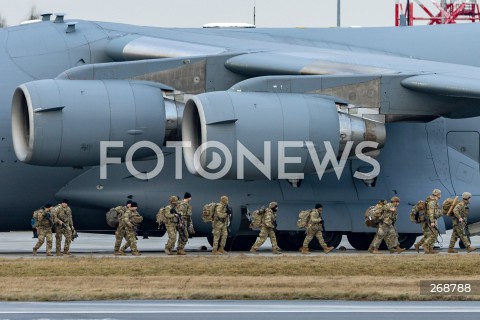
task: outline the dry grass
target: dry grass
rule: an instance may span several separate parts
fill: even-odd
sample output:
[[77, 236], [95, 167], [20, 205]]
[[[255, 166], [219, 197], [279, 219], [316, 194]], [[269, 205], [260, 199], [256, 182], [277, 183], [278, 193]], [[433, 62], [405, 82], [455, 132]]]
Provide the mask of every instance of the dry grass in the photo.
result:
[[45, 259], [0, 259], [0, 300], [84, 300], [107, 299], [344, 299], [367, 300], [397, 300], [466, 299], [477, 300], [479, 296], [454, 297], [450, 296], [433, 297], [419, 295], [419, 280], [436, 279], [480, 280], [478, 269], [480, 258], [479, 254], [449, 256], [397, 255], [379, 256], [361, 255], [343, 256], [337, 255], [306, 257], [293, 256], [273, 257], [234, 256], [226, 257], [214, 257], [196, 256], [157, 258], [67, 258]]

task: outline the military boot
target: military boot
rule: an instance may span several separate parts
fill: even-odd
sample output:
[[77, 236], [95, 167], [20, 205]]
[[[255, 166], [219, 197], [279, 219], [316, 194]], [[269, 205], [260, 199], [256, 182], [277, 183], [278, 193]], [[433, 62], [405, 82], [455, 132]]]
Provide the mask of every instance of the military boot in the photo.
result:
[[307, 247], [301, 247], [301, 253], [304, 254], [310, 254], [309, 248]]
[[116, 251], [114, 251], [114, 255], [119, 256], [124, 256], [126, 255], [125, 252], [124, 252], [120, 250]]
[[66, 255], [71, 256], [72, 254], [71, 255], [70, 251], [64, 251], [63, 254]]
[[449, 248], [448, 251], [448, 253], [458, 253], [458, 251], [453, 248]]
[[218, 252], [222, 254], [229, 254], [224, 250], [223, 246], [222, 248], [218, 249]]
[[251, 253], [256, 254], [257, 254], [257, 250], [256, 249], [252, 247], [250, 250]]
[[212, 255], [220, 255], [221, 254], [217, 249], [213, 249], [212, 251]]
[[133, 251], [132, 254], [134, 256], [141, 256], [141, 253], [138, 251]]
[[398, 244], [395, 248], [395, 250], [398, 254], [403, 252], [407, 250], [405, 248], [401, 248]]
[[370, 253], [375, 254], [382, 254], [377, 248], [373, 248], [372, 252]]
[[165, 251], [164, 249], [165, 254], [170, 255], [174, 254], [172, 253], [170, 248], [166, 247], [165, 246]]
[[397, 251], [393, 248], [390, 248], [389, 250], [390, 254], [392, 254], [396, 252]]
[[415, 243], [414, 245], [415, 249], [417, 252], [418, 254], [420, 250], [420, 244], [419, 243]]
[[437, 254], [440, 253], [432, 248], [428, 248], [428, 252], [424, 252], [427, 254]]
[[46, 256], [52, 256], [54, 255], [50, 252], [48, 252], [47, 251]]
[[367, 251], [370, 253], [373, 253], [374, 248], [371, 246], [370, 246]]
[[186, 254], [184, 250], [185, 249], [177, 249], [177, 255], [186, 255]]
[[470, 246], [466, 248], [467, 252], [471, 252], [476, 250], [476, 248], [471, 246]]
[[282, 254], [282, 253], [278, 248], [274, 248], [273, 250], [272, 248], [272, 253], [275, 254]]
[[333, 250], [335, 248], [332, 246], [330, 247], [328, 247], [324, 249], [324, 253], [327, 254]]
[[58, 256], [62, 256], [63, 254], [59, 248], [57, 251], [56, 249], [56, 255]]
[[37, 248], [33, 248], [33, 251], [32, 252], [35, 257], [37, 254]]

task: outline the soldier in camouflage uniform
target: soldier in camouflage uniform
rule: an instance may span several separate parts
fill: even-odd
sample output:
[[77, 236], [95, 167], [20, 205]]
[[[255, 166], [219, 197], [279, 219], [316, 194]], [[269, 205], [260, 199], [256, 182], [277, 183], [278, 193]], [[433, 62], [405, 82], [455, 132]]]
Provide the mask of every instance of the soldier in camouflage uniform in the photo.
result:
[[168, 240], [165, 246], [165, 254], [171, 255], [177, 239], [177, 225], [179, 220], [179, 216], [176, 209], [178, 204], [178, 196], [170, 196], [169, 201], [170, 204], [166, 207], [166, 212], [165, 216], [166, 220], [165, 224], [168, 237]]
[[123, 238], [125, 237], [129, 243], [132, 251], [132, 255], [138, 256], [141, 255], [137, 248], [136, 241], [136, 224], [139, 224], [137, 218], [142, 216], [140, 216], [137, 211], [138, 206], [136, 202], [132, 202], [128, 208], [123, 213], [119, 218], [119, 225], [115, 234], [116, 239], [114, 249], [114, 255], [125, 255], [124, 251], [120, 251], [120, 246]]
[[438, 189], [434, 189], [431, 196], [427, 199], [426, 204], [426, 224], [426, 237], [425, 241], [422, 246], [424, 250], [425, 254], [434, 254], [438, 252], [433, 249], [436, 240], [439, 234], [437, 224], [437, 219], [442, 216], [442, 212], [438, 204], [438, 201], [441, 197], [441, 191]]
[[471, 244], [468, 238], [465, 233], [465, 228], [467, 224], [468, 214], [469, 209], [468, 206], [471, 196], [470, 192], [464, 192], [462, 195], [462, 201], [455, 205], [452, 214], [453, 231], [451, 237], [448, 253], [458, 253], [454, 248], [456, 241], [460, 238], [463, 242], [466, 248], [467, 252], [471, 252], [477, 249], [471, 246]]
[[51, 252], [52, 246], [52, 227], [56, 220], [55, 216], [51, 209], [52, 207], [50, 203], [46, 203], [44, 207], [34, 212], [33, 217], [35, 220], [35, 226], [38, 232], [38, 240], [33, 249], [33, 255], [37, 255], [37, 251], [43, 244], [45, 240], [47, 240], [46, 249], [46, 256], [53, 256]]
[[[419, 213], [417, 222], [418, 221], [422, 229], [423, 235], [421, 239], [416, 243], [415, 242], [414, 246], [416, 250], [418, 254], [420, 250], [420, 248], [425, 242], [428, 237], [430, 232], [426, 216], [426, 208], [420, 211], [418, 209], [416, 204], [412, 209], [413, 213], [414, 214]], [[425, 203], [425, 207], [428, 202], [428, 198], [426, 202]]]
[[278, 208], [278, 204], [275, 202], [271, 202], [268, 207], [265, 211], [262, 221], [261, 226], [259, 237], [249, 252], [257, 253], [257, 249], [266, 241], [267, 237], [269, 237], [272, 245], [272, 254], [281, 254], [280, 248], [278, 246], [275, 233], [276, 225], [276, 219]]
[[72, 240], [74, 229], [73, 223], [72, 212], [68, 204], [68, 200], [64, 199], [63, 201], [52, 209], [55, 213], [57, 220], [55, 224], [56, 252], [57, 257], [62, 255], [61, 246], [62, 238], [62, 234], [65, 238], [64, 249], [63, 254], [67, 255], [71, 255], [70, 251], [69, 251]]
[[177, 255], [186, 255], [184, 249], [188, 241], [189, 233], [195, 233], [193, 226], [192, 217], [192, 207], [190, 204], [191, 198], [191, 194], [186, 191], [183, 201], [181, 201], [177, 207], [177, 211], [179, 215], [179, 224], [177, 225], [177, 229], [179, 234], [177, 246]]
[[397, 197], [392, 197], [391, 202], [387, 204], [382, 207], [382, 214], [380, 218], [380, 224], [377, 230], [377, 233], [371, 245], [372, 249], [373, 247], [372, 253], [377, 254], [381, 253], [377, 250], [384, 239], [390, 252], [395, 252], [400, 253], [406, 250], [400, 247], [398, 241], [398, 235], [395, 229], [394, 225], [397, 219], [397, 208], [401, 200]]
[[[213, 241], [213, 247], [212, 254], [216, 255], [219, 254], [226, 254], [228, 253], [224, 250], [226, 243], [228, 235], [228, 228], [232, 211], [228, 204], [228, 197], [223, 195], [220, 199], [220, 203], [217, 204], [215, 208], [215, 213], [213, 219], [212, 225]], [[220, 245], [218, 244], [220, 240]]]
[[306, 229], [306, 236], [302, 246], [300, 250], [302, 254], [310, 254], [308, 246], [314, 236], [317, 238], [325, 253], [328, 253], [334, 249], [334, 247], [329, 247], [323, 239], [322, 228], [323, 221], [322, 216], [323, 206], [319, 203], [315, 205], [315, 209], [310, 210], [310, 215]]
[[[123, 234], [124, 238], [126, 242], [124, 246], [123, 245], [121, 249], [118, 250], [113, 252], [117, 255], [125, 255], [125, 251], [130, 245], [127, 238], [126, 239], [126, 234], [121, 230], [120, 230], [117, 225], [117, 229], [115, 233], [116, 239], [117, 237], [117, 232]], [[119, 222], [124, 212], [131, 206], [132, 200], [127, 200], [125, 207], [121, 205], [114, 208], [115, 212], [116, 211]], [[120, 240], [120, 244], [119, 245], [121, 244], [122, 240]]]

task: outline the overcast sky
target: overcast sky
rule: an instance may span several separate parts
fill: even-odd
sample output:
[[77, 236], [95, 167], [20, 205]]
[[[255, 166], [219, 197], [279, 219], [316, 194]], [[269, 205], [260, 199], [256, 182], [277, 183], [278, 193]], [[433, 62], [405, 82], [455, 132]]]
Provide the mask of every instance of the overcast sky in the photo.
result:
[[[55, 13], [62, 12], [67, 13], [66, 19], [75, 19], [118, 22], [139, 25], [173, 27], [200, 27], [204, 24], [212, 22], [242, 22], [253, 23], [253, 8], [256, 3], [256, 23], [258, 27], [329, 27], [336, 26], [337, 10], [337, 0], [168, 0], [20, 0], [0, 0], [0, 13], [6, 20], [8, 25], [16, 25], [27, 18], [33, 5], [38, 13], [50, 12]], [[342, 26], [394, 26], [394, 6], [395, 0], [342, 0]], [[425, 0], [426, 5], [431, 0]]]

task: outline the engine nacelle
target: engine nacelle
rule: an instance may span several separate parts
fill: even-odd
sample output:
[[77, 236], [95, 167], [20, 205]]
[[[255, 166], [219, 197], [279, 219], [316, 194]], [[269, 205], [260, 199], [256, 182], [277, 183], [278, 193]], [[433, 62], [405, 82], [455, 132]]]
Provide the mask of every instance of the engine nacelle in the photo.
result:
[[[98, 165], [100, 161], [100, 141], [123, 141], [123, 148], [108, 149], [108, 156], [124, 157], [130, 146], [139, 141], [146, 140], [153, 142], [160, 146], [163, 144], [166, 132], [165, 102], [160, 89], [146, 84], [126, 81], [100, 81], [90, 80], [86, 81], [64, 80], [41, 80], [22, 84], [15, 91], [12, 103], [12, 134], [14, 147], [17, 158], [21, 161], [30, 164], [50, 166], [81, 166]], [[147, 148], [141, 148], [135, 154], [136, 158], [148, 156], [154, 152]]]
[[[229, 162], [224, 152], [218, 152], [216, 144], [225, 146], [231, 155], [231, 166], [224, 165], [222, 169], [227, 168], [221, 178], [232, 179], [240, 178], [247, 179], [267, 178], [265, 163], [269, 162], [271, 178], [277, 178], [279, 173], [287, 172], [308, 174], [317, 172], [311, 156], [313, 148], [320, 162], [328, 151], [324, 141], [329, 142], [336, 158], [340, 158], [346, 146], [352, 146], [349, 156], [354, 155], [355, 147], [363, 141], [373, 141], [379, 143], [378, 148], [383, 146], [386, 136], [384, 124], [338, 112], [335, 102], [323, 96], [303, 94], [223, 91], [196, 95], [186, 103], [182, 123], [182, 141], [191, 143], [191, 147], [184, 147], [185, 163], [191, 174], [200, 175], [215, 172], [212, 168], [220, 162]], [[246, 154], [245, 149], [256, 157], [258, 161], [251, 157], [247, 160], [241, 158]], [[285, 170], [279, 166], [286, 157], [291, 157], [286, 160]], [[205, 149], [198, 148], [208, 142], [213, 143]], [[270, 157], [265, 152], [266, 148], [270, 148]], [[296, 148], [290, 147], [293, 140]], [[243, 175], [238, 173], [243, 169]], [[237, 165], [240, 160], [243, 164]]]

